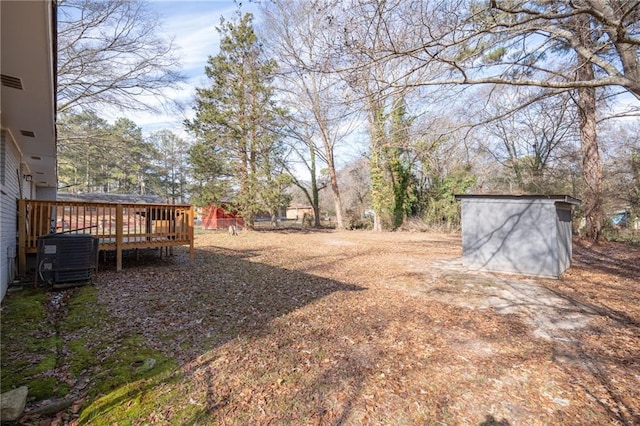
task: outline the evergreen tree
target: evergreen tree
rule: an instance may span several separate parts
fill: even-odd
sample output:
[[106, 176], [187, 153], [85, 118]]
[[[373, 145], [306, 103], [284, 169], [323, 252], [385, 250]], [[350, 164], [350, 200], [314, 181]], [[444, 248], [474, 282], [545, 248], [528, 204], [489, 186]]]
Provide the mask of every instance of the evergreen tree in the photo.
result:
[[[270, 201], [274, 198], [270, 191], [277, 186], [273, 182], [278, 173], [273, 157], [279, 142], [277, 124], [278, 111], [274, 103], [271, 82], [276, 66], [275, 61], [265, 59], [263, 49], [252, 26], [253, 16], [248, 13], [241, 16], [235, 21], [223, 21], [217, 29], [221, 36], [220, 54], [209, 58], [205, 71], [211, 83], [209, 87], [197, 89], [195, 118], [185, 123], [188, 129], [194, 133], [198, 140], [189, 155], [195, 169], [201, 170], [211, 163], [211, 168], [221, 172], [219, 176], [208, 176], [215, 179], [227, 175], [232, 197], [237, 208], [244, 216], [246, 224], [251, 227], [257, 212], [268, 207], [263, 201], [267, 191]], [[202, 181], [201, 186], [208, 196], [217, 196], [215, 183]], [[204, 192], [198, 192], [199, 201], [212, 202], [216, 199], [203, 200]]]
[[191, 146], [188, 150], [187, 156], [187, 160], [191, 167], [193, 181], [189, 186], [189, 192], [191, 195], [191, 202], [199, 206], [205, 206], [214, 201], [224, 199], [230, 192], [230, 179], [231, 173], [228, 172], [228, 168], [219, 154], [220, 150], [212, 144], [208, 144], [201, 141]]
[[94, 113], [85, 111], [79, 114], [62, 113], [58, 121], [58, 168], [59, 180], [61, 189], [76, 192], [100, 192], [104, 186], [104, 164], [109, 156], [105, 141], [109, 139], [112, 132], [109, 124]]
[[111, 129], [107, 167], [109, 183], [105, 192], [112, 192], [126, 194], [145, 194], [148, 183], [149, 177], [153, 175], [153, 167], [151, 161], [156, 153], [152, 144], [143, 139], [142, 130], [132, 120], [125, 118], [118, 118]]
[[157, 174], [154, 170], [152, 162], [155, 152], [153, 145], [143, 139], [141, 129], [131, 120], [121, 117], [112, 125], [92, 112], [86, 111], [79, 114], [63, 113], [58, 123], [58, 159], [61, 188], [76, 192], [94, 192], [136, 194], [144, 194], [150, 179]]
[[187, 196], [187, 184], [189, 172], [187, 164], [187, 157], [188, 149], [187, 142], [180, 138], [172, 132], [168, 130], [161, 130], [151, 135], [155, 153], [154, 163], [155, 175], [153, 181], [153, 191], [164, 198], [167, 202], [176, 203], [185, 203]]

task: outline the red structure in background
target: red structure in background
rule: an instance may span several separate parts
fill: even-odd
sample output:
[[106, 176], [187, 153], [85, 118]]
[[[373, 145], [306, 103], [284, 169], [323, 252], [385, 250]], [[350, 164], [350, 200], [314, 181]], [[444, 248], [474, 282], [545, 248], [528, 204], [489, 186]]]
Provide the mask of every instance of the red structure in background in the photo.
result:
[[222, 204], [218, 206], [213, 204], [203, 208], [202, 215], [202, 228], [207, 230], [220, 229], [225, 229], [232, 225], [239, 227], [244, 227], [244, 220], [237, 212], [230, 209], [228, 205]]

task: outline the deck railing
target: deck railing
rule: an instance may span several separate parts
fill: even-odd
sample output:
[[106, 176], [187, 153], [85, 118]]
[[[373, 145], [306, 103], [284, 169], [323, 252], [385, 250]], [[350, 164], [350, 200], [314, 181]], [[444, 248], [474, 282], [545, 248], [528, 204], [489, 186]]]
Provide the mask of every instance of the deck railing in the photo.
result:
[[125, 249], [168, 247], [183, 245], [190, 245], [190, 259], [194, 258], [194, 208], [189, 205], [117, 203], [61, 201], [48, 201], [20, 199], [18, 205], [19, 218], [18, 241], [19, 255], [18, 262], [19, 274], [25, 274], [27, 253], [37, 253], [37, 241], [39, 237], [53, 233], [90, 234], [99, 240], [99, 250], [116, 250], [117, 270], [122, 270], [122, 253]]

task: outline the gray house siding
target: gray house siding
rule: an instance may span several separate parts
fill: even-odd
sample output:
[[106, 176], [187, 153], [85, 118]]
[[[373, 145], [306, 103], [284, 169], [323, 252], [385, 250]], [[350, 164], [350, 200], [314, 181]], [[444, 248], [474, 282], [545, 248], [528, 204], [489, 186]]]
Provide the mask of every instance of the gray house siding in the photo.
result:
[[520, 197], [458, 196], [462, 203], [462, 230], [463, 264], [470, 268], [529, 275], [558, 277], [571, 264], [571, 204], [560, 202], [555, 198], [541, 197]]
[[0, 71], [3, 76], [3, 83], [0, 88], [1, 111], [0, 208], [0, 299], [4, 297], [9, 285], [16, 274], [15, 261], [17, 249], [17, 200], [21, 198], [30, 199], [41, 195], [49, 197], [57, 189], [55, 111], [55, 82], [56, 78], [55, 47], [57, 2], [50, 0], [26, 1], [0, 1], [1, 56]]
[[0, 300], [4, 298], [9, 284], [15, 277], [16, 268], [15, 265], [16, 254], [17, 216], [17, 200], [19, 197], [19, 189], [18, 176], [20, 168], [20, 155], [14, 144], [9, 138], [6, 132], [0, 132], [2, 155], [0, 167], [1, 180], [0, 191]]
[[52, 200], [52, 201], [57, 199], [57, 188], [53, 187], [35, 187], [35, 195], [33, 198], [40, 200]]

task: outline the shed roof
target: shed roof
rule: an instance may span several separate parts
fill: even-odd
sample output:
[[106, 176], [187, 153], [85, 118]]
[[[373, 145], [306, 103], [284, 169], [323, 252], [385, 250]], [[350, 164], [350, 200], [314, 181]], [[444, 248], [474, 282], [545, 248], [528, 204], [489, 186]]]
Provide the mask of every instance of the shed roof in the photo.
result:
[[462, 194], [460, 195], [455, 195], [455, 200], [470, 200], [474, 199], [485, 200], [548, 200], [552, 202], [562, 202], [574, 205], [580, 205], [582, 200], [566, 195], [519, 195], [497, 194]]

